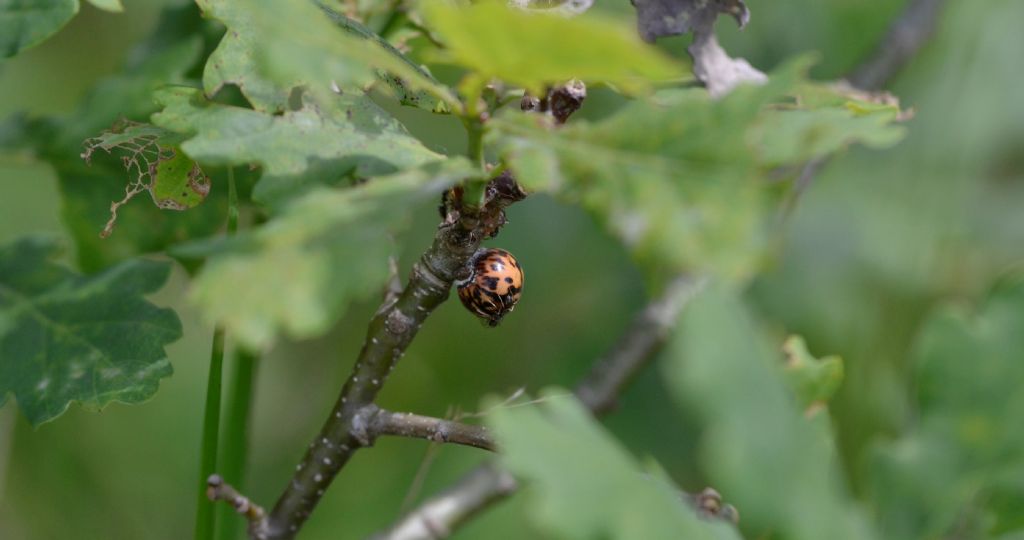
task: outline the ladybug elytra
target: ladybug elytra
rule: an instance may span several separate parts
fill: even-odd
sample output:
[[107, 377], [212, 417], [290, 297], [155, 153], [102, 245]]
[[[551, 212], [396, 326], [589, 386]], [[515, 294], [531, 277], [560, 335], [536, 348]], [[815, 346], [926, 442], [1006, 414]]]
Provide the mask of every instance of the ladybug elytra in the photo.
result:
[[456, 283], [458, 295], [464, 306], [471, 312], [482, 319], [489, 326], [496, 326], [505, 315], [513, 310], [521, 295], [524, 278], [523, 270], [516, 259], [508, 251], [494, 248], [482, 248], [476, 252], [469, 262], [471, 272], [469, 277]]

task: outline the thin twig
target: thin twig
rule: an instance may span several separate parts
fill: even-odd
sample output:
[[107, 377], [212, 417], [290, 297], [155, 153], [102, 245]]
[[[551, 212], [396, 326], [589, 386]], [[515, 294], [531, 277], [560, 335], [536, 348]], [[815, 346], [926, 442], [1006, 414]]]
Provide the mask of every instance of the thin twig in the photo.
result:
[[220, 500], [225, 501], [232, 505], [236, 512], [245, 517], [249, 522], [251, 527], [259, 525], [264, 518], [265, 512], [263, 508], [256, 504], [251, 502], [250, 499], [238, 492], [235, 488], [228, 484], [218, 475], [214, 474], [208, 478], [207, 483], [206, 496], [212, 501], [216, 501]]
[[[594, 414], [599, 416], [613, 409], [620, 394], [628, 383], [653, 357], [666, 340], [681, 310], [704, 286], [706, 280], [679, 276], [670, 282], [661, 297], [653, 301], [638, 315], [622, 338], [602, 359], [598, 360], [576, 389], [577, 396]], [[491, 463], [483, 463], [451, 486], [423, 503], [386, 531], [371, 537], [377, 540], [434, 540], [447, 537], [461, 524], [485, 509], [515, 492], [517, 488], [515, 480], [510, 474]]]
[[486, 427], [467, 424], [455, 421], [409, 413], [391, 412], [370, 404], [356, 414], [353, 423], [353, 430], [365, 447], [371, 445], [377, 436], [388, 435], [425, 439], [432, 441], [465, 445], [492, 451], [496, 451], [497, 445]]

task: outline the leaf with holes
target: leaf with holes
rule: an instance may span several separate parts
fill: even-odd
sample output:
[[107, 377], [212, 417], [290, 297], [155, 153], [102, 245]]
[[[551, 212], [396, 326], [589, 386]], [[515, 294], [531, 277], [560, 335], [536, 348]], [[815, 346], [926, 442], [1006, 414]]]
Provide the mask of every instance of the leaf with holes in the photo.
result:
[[25, 417], [35, 426], [62, 414], [73, 401], [95, 411], [113, 401], [136, 403], [149, 399], [157, 390], [160, 379], [171, 375], [172, 369], [166, 357], [165, 346], [182, 336], [181, 324], [174, 311], [156, 307], [142, 297], [161, 288], [170, 273], [169, 263], [143, 260], [128, 261], [96, 275], [81, 276], [51, 261], [57, 252], [54, 242], [37, 238], [28, 238], [0, 247], [0, 405], [13, 393]]
[[111, 217], [101, 234], [104, 239], [110, 235], [116, 222], [119, 208], [143, 191], [148, 192], [157, 208], [183, 211], [195, 207], [205, 199], [210, 190], [210, 178], [204, 173], [197, 163], [184, 154], [178, 146], [182, 139], [181, 135], [147, 124], [141, 124], [125, 120], [117, 123], [113, 128], [85, 141], [85, 150], [81, 156], [88, 164], [96, 150], [103, 150], [109, 154], [118, 153], [128, 176], [124, 199], [111, 203]]
[[[31, 118], [16, 122], [5, 122], [5, 127], [17, 129], [12, 137], [0, 141], [0, 146], [11, 141], [33, 148], [41, 160], [50, 164], [56, 173], [61, 193], [61, 218], [75, 243], [75, 254], [78, 267], [87, 272], [97, 271], [139, 254], [162, 251], [170, 244], [189, 238], [204, 237], [222, 227], [225, 219], [226, 189], [212, 189], [205, 203], [184, 213], [163, 211], [153, 204], [130, 204], [119, 208], [118, 233], [102, 239], [97, 233], [110, 218], [110, 201], [124, 197], [126, 181], [122, 162], [101, 152], [93, 156], [92, 165], [87, 167], [80, 157], [83, 141], [110, 127], [120, 118], [144, 122], [155, 109], [152, 91], [163, 84], [184, 82], [187, 72], [197, 65], [202, 53], [202, 40], [199, 34], [204, 24], [194, 3], [163, 9], [152, 33], [130, 51], [123, 70], [113, 75], [100, 79], [75, 111], [65, 116], [49, 118]], [[217, 178], [219, 171], [206, 169], [207, 173]], [[248, 172], [238, 170], [239, 183]]]

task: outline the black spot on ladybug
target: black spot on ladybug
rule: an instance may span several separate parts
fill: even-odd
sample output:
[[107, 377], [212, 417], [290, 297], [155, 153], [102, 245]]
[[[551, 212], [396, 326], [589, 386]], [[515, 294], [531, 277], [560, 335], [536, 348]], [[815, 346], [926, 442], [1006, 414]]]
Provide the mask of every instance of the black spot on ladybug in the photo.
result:
[[506, 277], [505, 276], [504, 281], [509, 284], [513, 283], [513, 279], [510, 277]]
[[490, 266], [491, 270], [495, 271], [499, 271], [499, 266], [496, 264], [492, 263]]

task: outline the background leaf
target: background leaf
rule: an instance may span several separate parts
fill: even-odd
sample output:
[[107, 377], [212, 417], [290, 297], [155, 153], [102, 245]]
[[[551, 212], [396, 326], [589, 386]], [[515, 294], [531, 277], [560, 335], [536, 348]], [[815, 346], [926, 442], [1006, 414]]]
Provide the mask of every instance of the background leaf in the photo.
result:
[[159, 126], [189, 136], [181, 148], [192, 158], [205, 164], [224, 165], [261, 164], [264, 172], [254, 190], [254, 200], [270, 205], [281, 204], [286, 198], [315, 184], [336, 184], [343, 180], [390, 173], [444, 157], [430, 150], [407, 132], [403, 126], [361, 93], [346, 92], [342, 95], [332, 95], [330, 103], [315, 102], [309, 97], [303, 99], [302, 106], [277, 116], [249, 109], [218, 104], [206, 100], [200, 90], [186, 87], [160, 89], [154, 97], [164, 109], [153, 116], [153, 122]]
[[698, 519], [694, 510], [685, 503], [680, 492], [660, 477], [644, 473], [633, 457], [599, 426], [582, 405], [567, 390], [551, 389], [541, 395], [542, 403], [535, 405], [496, 406], [487, 418], [502, 446], [501, 462], [527, 483], [523, 495], [529, 499], [529, 517], [540, 529], [556, 538], [591, 539], [725, 539], [738, 537], [728, 524]]
[[[895, 116], [887, 110], [861, 117], [843, 108], [775, 109], [777, 103], [795, 89], [802, 63], [795, 63], [778, 71], [767, 86], [743, 86], [721, 100], [713, 100], [702, 90], [673, 90], [657, 94], [657, 104], [641, 101], [628, 104], [608, 118], [592, 123], [577, 121], [560, 129], [521, 114], [507, 114], [496, 119], [490, 140], [517, 173], [517, 178], [530, 190], [547, 192], [587, 209], [628, 247], [650, 276], [661, 276], [677, 271], [710, 273], [730, 279], [744, 279], [754, 272], [768, 244], [768, 221], [777, 193], [768, 182], [770, 167], [794, 163], [840, 149], [852, 141], [866, 140], [873, 144], [892, 144], [903, 131], [890, 125]], [[832, 131], [832, 123], [841, 120], [850, 129], [841, 133]]]
[[839, 388], [843, 378], [843, 360], [837, 356], [828, 356], [819, 359], [810, 354], [803, 338], [799, 336], [790, 336], [782, 345], [785, 361], [784, 372], [789, 384], [799, 403], [806, 413], [817, 413]]
[[643, 43], [627, 25], [614, 20], [592, 15], [571, 18], [539, 12], [529, 12], [509, 7], [497, 1], [486, 1], [459, 7], [440, 1], [426, 1], [419, 7], [429, 27], [443, 40], [447, 58], [469, 69], [477, 75], [477, 82], [485, 82], [493, 77], [510, 84], [525, 87], [536, 95], [543, 94], [547, 84], [561, 83], [577, 77], [587, 83], [605, 82], [627, 90], [638, 91], [649, 87], [652, 82], [676, 78], [683, 75], [681, 66], [659, 51]]
[[991, 538], [1024, 525], [1024, 432], [1002, 426], [1002, 419], [1024, 418], [1024, 363], [1020, 362], [1024, 344], [1024, 279], [1018, 277], [1003, 281], [974, 313], [949, 306], [936, 311], [926, 321], [913, 350], [918, 418], [899, 439], [876, 447], [871, 466], [873, 499], [889, 538], [902, 539], [948, 536], [955, 533], [969, 538]]
[[782, 377], [780, 356], [766, 351], [741, 303], [718, 285], [701, 292], [683, 314], [677, 334], [673, 339], [663, 373], [677, 402], [696, 412], [704, 429], [701, 439], [701, 460], [712, 484], [739, 509], [743, 532], [752, 537], [768, 535], [799, 540], [871, 538], [875, 537], [845, 489], [823, 424], [807, 422]]
[[55, 254], [55, 243], [37, 238], [30, 238], [0, 247], [0, 405], [12, 392], [25, 416], [34, 426], [56, 418], [75, 400], [90, 409], [98, 409], [113, 401], [136, 403], [149, 399], [156, 391], [160, 380], [173, 372], [163, 348], [182, 336], [181, 324], [173, 311], [156, 307], [141, 297], [160, 288], [169, 276], [170, 264], [144, 260], [129, 261], [94, 276], [80, 276], [49, 261]]
[[0, 58], [13, 56], [25, 49], [38, 44], [57, 32], [78, 12], [79, 5], [78, 0], [0, 0]]

